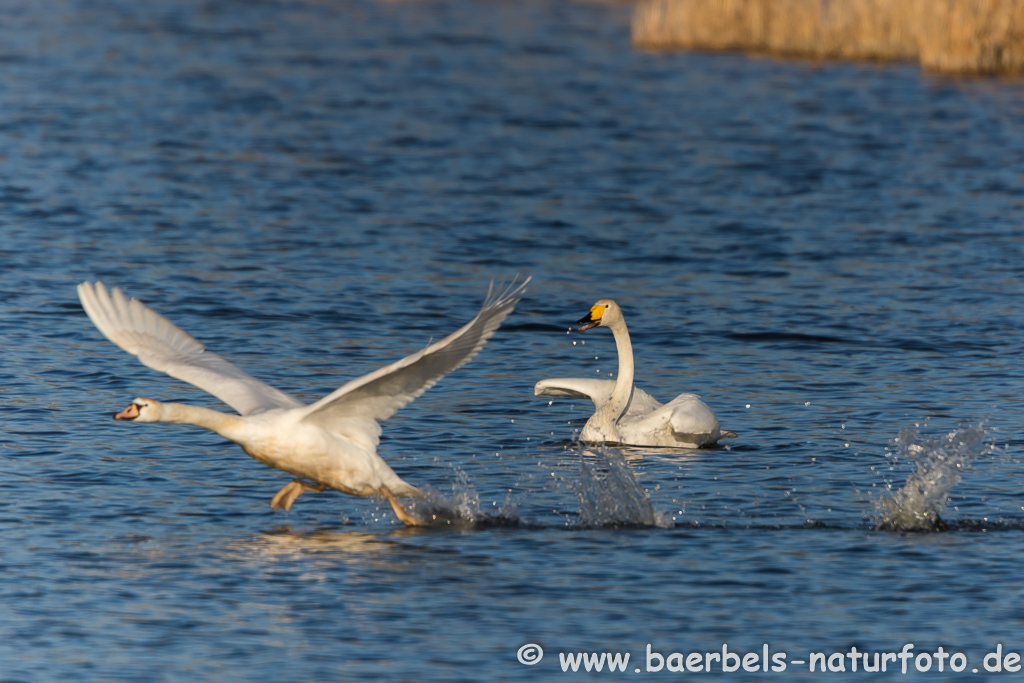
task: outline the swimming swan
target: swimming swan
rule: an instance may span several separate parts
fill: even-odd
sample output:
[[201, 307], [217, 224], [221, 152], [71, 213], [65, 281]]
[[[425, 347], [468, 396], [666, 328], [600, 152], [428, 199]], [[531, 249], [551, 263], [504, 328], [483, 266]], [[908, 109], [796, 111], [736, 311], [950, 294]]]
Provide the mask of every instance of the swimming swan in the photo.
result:
[[614, 335], [619, 359], [619, 372], [615, 381], [585, 378], [558, 378], [541, 380], [535, 386], [535, 395], [587, 398], [593, 401], [596, 411], [588, 420], [580, 435], [581, 440], [591, 442], [608, 442], [628, 445], [696, 448], [715, 444], [721, 438], [736, 437], [735, 432], [721, 431], [714, 413], [696, 394], [682, 394], [664, 406], [646, 392], [633, 385], [634, 373], [633, 353], [627, 328], [619, 305], [611, 299], [601, 299], [595, 303], [588, 314], [578, 321], [581, 332], [594, 327], [609, 327]]
[[200, 342], [136, 299], [129, 300], [117, 286], [108, 292], [102, 282], [79, 284], [78, 294], [84, 310], [105, 337], [149, 367], [192, 384], [214, 395], [240, 413], [234, 415], [202, 407], [138, 398], [113, 418], [119, 420], [189, 424], [209, 429], [239, 444], [248, 455], [267, 465], [299, 477], [283, 487], [270, 502], [271, 508], [288, 510], [303, 491], [321, 492], [328, 488], [359, 496], [381, 495], [391, 504], [399, 520], [410, 526], [423, 524], [405, 510], [397, 498], [422, 495], [419, 490], [401, 479], [376, 452], [383, 422], [446, 375], [474, 357], [513, 309], [529, 280], [500, 290], [489, 289], [484, 304], [474, 319], [446, 338], [400, 360], [351, 381], [310, 406], [254, 378], [220, 356], [207, 351]]

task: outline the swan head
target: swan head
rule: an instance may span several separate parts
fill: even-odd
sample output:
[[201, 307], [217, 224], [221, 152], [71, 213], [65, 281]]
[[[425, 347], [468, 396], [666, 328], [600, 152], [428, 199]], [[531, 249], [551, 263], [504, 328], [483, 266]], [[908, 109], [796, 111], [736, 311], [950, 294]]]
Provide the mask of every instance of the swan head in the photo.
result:
[[610, 299], [599, 299], [591, 308], [587, 315], [575, 322], [580, 325], [579, 330], [581, 332], [594, 327], [603, 326], [610, 326], [623, 320], [622, 311], [618, 304], [614, 301]]
[[136, 398], [126, 409], [118, 413], [113, 416], [115, 420], [123, 420], [139, 422], [158, 422], [161, 414], [161, 402], [152, 399], [142, 398]]

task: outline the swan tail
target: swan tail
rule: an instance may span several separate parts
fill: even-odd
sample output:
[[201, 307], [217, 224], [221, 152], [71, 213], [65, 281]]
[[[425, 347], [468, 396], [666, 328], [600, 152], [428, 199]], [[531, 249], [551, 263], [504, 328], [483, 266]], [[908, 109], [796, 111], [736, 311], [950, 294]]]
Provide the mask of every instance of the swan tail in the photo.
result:
[[737, 438], [738, 434], [734, 432], [730, 431], [721, 431], [719, 439], [732, 438]]

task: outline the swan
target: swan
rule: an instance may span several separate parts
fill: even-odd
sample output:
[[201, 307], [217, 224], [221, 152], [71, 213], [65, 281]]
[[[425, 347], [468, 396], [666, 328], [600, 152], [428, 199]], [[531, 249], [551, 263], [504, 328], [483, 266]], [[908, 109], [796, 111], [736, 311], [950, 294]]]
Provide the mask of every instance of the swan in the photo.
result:
[[696, 448], [713, 445], [720, 439], [736, 437], [735, 433], [721, 430], [713, 411], [696, 394], [682, 394], [664, 405], [643, 390], [633, 385], [634, 373], [633, 353], [627, 328], [620, 306], [612, 299], [600, 299], [591, 308], [588, 314], [576, 322], [581, 332], [594, 327], [609, 327], [613, 333], [619, 358], [619, 371], [616, 380], [581, 378], [556, 378], [540, 380], [535, 386], [535, 396], [566, 396], [591, 399], [596, 412], [589, 418], [580, 435], [581, 441], [614, 443], [624, 445]]
[[243, 451], [261, 463], [298, 477], [284, 486], [270, 501], [271, 509], [289, 511], [299, 494], [330, 489], [357, 496], [381, 496], [389, 502], [399, 520], [410, 527], [425, 524], [407, 511], [397, 498], [424, 495], [415, 487], [402, 480], [377, 453], [381, 423], [444, 377], [474, 357], [514, 308], [530, 278], [520, 283], [513, 281], [507, 288], [489, 289], [483, 305], [474, 319], [447, 337], [389, 365], [352, 380], [316, 402], [309, 405], [249, 375], [217, 354], [206, 351], [203, 344], [137, 299], [128, 299], [117, 286], [108, 291], [102, 282], [79, 284], [77, 293], [87, 315], [106, 338], [147, 366], [207, 391], [237, 411], [237, 415], [192, 405], [137, 398], [113, 419], [133, 422], [187, 424], [205, 428], [239, 444]]

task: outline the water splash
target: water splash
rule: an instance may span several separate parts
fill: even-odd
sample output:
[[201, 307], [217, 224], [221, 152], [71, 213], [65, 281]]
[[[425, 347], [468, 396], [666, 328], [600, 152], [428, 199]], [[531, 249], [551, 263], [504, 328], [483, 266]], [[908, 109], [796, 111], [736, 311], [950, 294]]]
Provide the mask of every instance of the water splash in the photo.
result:
[[914, 463], [915, 469], [902, 487], [889, 496], [877, 501], [874, 515], [877, 528], [882, 530], [905, 531], [938, 531], [948, 529], [939, 514], [949, 501], [949, 492], [962, 478], [962, 474], [978, 456], [992, 451], [994, 447], [984, 442], [988, 432], [980, 424], [963, 426], [939, 438], [930, 439], [921, 436], [917, 429], [902, 429], [892, 444], [897, 448], [887, 454], [894, 465], [902, 458]]
[[418, 519], [423, 521], [428, 528], [473, 528], [483, 526], [498, 526], [517, 525], [520, 520], [516, 506], [509, 495], [501, 507], [494, 513], [481, 511], [479, 496], [468, 476], [463, 471], [456, 469], [456, 479], [452, 484], [450, 496], [428, 486], [421, 489], [425, 495], [421, 498], [405, 499], [407, 511]]
[[648, 492], [640, 485], [622, 454], [613, 450], [602, 449], [598, 450], [588, 450], [580, 457], [580, 481], [574, 485], [580, 504], [578, 525], [582, 527], [627, 526], [648, 526], [671, 527], [672, 523], [654, 509]]

